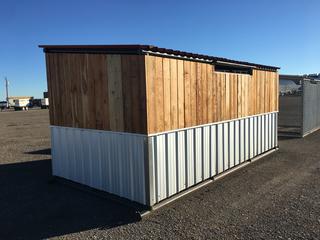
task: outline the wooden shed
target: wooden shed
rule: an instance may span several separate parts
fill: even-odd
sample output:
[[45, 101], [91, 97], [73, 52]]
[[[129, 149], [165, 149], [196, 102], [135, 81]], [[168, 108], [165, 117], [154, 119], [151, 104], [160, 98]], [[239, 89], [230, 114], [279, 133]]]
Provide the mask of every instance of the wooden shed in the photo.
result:
[[132, 200], [147, 206], [151, 206], [215, 177], [263, 154], [268, 153], [277, 148], [278, 87], [279, 83], [277, 67], [263, 65], [145, 45], [92, 45], [88, 46], [43, 46], [46, 57], [47, 75], [50, 106], [50, 118], [52, 141], [52, 163], [53, 175], [61, 177]]

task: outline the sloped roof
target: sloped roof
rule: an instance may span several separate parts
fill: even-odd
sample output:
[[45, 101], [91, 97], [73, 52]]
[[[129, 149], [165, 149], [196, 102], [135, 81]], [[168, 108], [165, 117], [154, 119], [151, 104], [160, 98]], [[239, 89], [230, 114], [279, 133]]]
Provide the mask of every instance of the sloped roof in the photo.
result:
[[44, 49], [45, 52], [97, 52], [120, 53], [139, 53], [137, 54], [146, 53], [155, 53], [165, 54], [172, 57], [176, 56], [180, 57], [184, 57], [197, 60], [201, 60], [212, 61], [213, 63], [217, 63], [221, 62], [226, 63], [238, 65], [243, 65], [256, 68], [276, 71], [281, 68], [272, 66], [242, 61], [235, 60], [219, 57], [201, 54], [192, 53], [183, 51], [157, 47], [152, 45], [134, 45], [40, 45], [39, 47]]

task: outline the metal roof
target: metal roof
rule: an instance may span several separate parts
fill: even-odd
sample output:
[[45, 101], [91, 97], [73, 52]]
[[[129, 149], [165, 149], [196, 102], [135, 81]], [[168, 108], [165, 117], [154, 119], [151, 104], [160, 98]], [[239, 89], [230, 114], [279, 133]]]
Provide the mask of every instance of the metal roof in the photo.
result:
[[39, 47], [44, 49], [45, 52], [100, 52], [117, 53], [141, 54], [163, 54], [168, 57], [172, 57], [187, 58], [191, 60], [201, 60], [211, 62], [218, 64], [228, 64], [256, 68], [276, 71], [281, 68], [278, 67], [259, 64], [243, 61], [234, 60], [220, 57], [205, 55], [170, 49], [164, 48], [160, 48], [156, 46], [150, 45], [40, 45]]

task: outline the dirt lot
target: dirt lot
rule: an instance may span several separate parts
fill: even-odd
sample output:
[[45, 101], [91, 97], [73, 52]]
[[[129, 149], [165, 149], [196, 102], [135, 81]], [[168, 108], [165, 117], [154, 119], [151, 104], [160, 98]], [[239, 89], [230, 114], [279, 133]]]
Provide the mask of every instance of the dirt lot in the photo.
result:
[[185, 238], [192, 239], [320, 239], [320, 131], [302, 139], [281, 139], [280, 150], [224, 178], [180, 199], [169, 205], [152, 213], [139, 222], [133, 209], [56, 182], [50, 182], [50, 142], [47, 110], [36, 110], [27, 112], [18, 112], [0, 113], [0, 239], [36, 239], [53, 237], [71, 239], [87, 238], [92, 239], [181, 239]]

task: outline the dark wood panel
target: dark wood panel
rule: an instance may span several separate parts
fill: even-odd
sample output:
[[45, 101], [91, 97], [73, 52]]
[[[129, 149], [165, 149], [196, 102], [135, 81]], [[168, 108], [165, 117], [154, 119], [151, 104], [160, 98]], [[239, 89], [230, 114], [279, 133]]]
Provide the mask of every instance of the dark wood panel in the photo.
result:
[[113, 131], [122, 131], [138, 133], [147, 133], [146, 98], [145, 67], [144, 56], [134, 55], [123, 55], [91, 54], [55, 53], [46, 53], [48, 69], [48, 86], [50, 102], [50, 120], [52, 125], [83, 128], [108, 130]]

